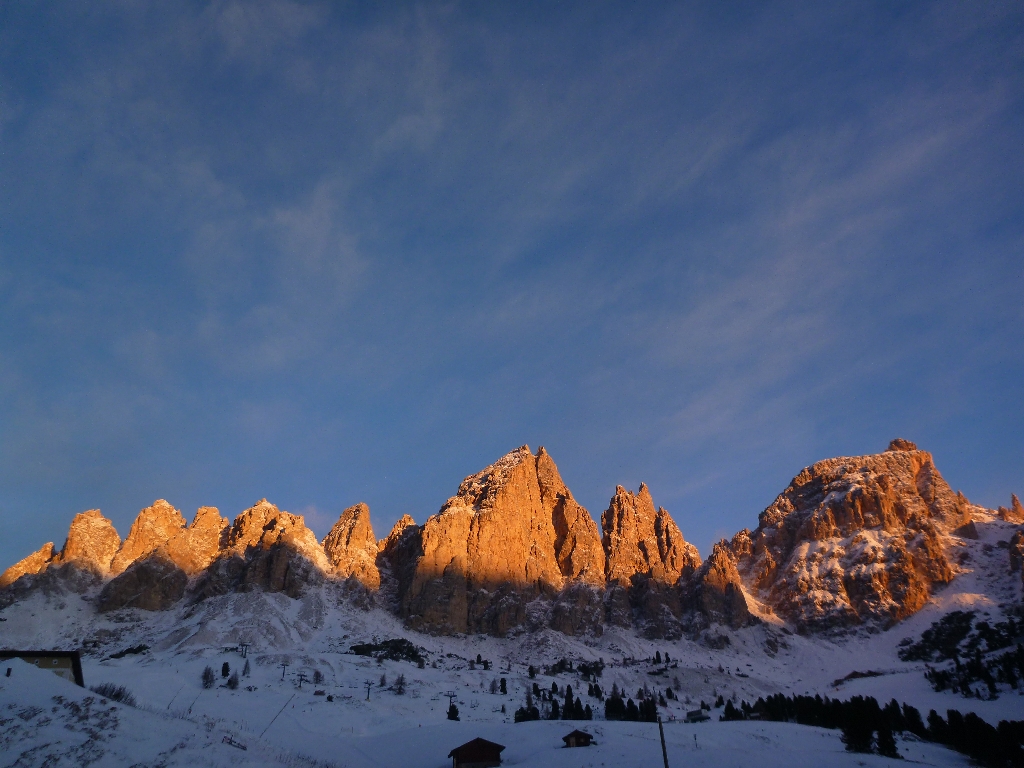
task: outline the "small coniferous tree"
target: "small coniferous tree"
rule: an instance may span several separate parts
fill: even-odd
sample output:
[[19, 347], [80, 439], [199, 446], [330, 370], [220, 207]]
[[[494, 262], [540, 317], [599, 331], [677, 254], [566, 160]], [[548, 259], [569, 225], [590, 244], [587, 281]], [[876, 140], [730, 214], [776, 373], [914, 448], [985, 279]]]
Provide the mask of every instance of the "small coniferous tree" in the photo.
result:
[[536, 676], [536, 670], [531, 664], [528, 668], [528, 677], [533, 680]]
[[584, 720], [593, 720], [593, 711], [588, 703], [584, 708]]
[[230, 668], [229, 663], [225, 661], [222, 665], [221, 674], [223, 678], [228, 678], [230, 674]]
[[447, 712], [447, 719], [455, 721], [459, 721], [459, 711], [453, 700]]
[[396, 679], [394, 685], [394, 690], [397, 695], [404, 695], [406, 686], [406, 679], [404, 674], [400, 674]]
[[490, 693], [493, 695], [498, 693], [498, 684], [496, 679], [492, 679], [490, 686]]
[[324, 680], [323, 673], [319, 670], [314, 670], [313, 679], [313, 683], [317, 685], [322, 684]]
[[478, 663], [482, 663], [483, 662], [482, 655], [478, 653], [476, 658], [476, 662]]
[[551, 687], [551, 691], [552, 695], [557, 695], [558, 693], [558, 689], [557, 682], [553, 680]]
[[551, 699], [551, 709], [549, 717], [550, 720], [556, 720], [560, 719], [560, 709], [559, 704], [557, 699]]
[[895, 740], [892, 730], [888, 727], [883, 727], [878, 730], [877, 739], [877, 750], [880, 755], [891, 758], [901, 758]]
[[664, 658], [666, 664], [670, 663], [670, 657], [668, 653], [669, 652], [666, 652]]
[[213, 687], [215, 680], [215, 674], [213, 668], [209, 666], [206, 666], [202, 674], [202, 684], [204, 689], [209, 689]]
[[539, 686], [536, 682], [534, 682], [532, 688], [533, 695], [540, 697], [541, 693]]
[[656, 651], [656, 652], [654, 660], [656, 664], [661, 664], [662, 662], [662, 658], [660, 652], [661, 651]]
[[387, 684], [386, 674], [382, 674], [379, 681], [379, 686], [384, 688]]
[[469, 663], [469, 669], [471, 670], [475, 670], [476, 666], [476, 662], [474, 660], [470, 660]]
[[502, 677], [499, 685], [501, 695], [507, 695], [507, 683], [506, 678]]
[[843, 725], [841, 740], [846, 746], [846, 750], [851, 752], [868, 753], [872, 752], [873, 730], [870, 723], [852, 713]]
[[665, 697], [663, 694], [659, 694], [658, 700], [658, 704], [663, 707], [667, 707], [667, 702]]
[[239, 676], [237, 670], [231, 674], [228, 680], [227, 685], [229, 689], [234, 690], [238, 689], [239, 683]]
[[246, 677], [250, 675], [250, 664], [248, 659], [246, 659], [245, 663], [243, 668], [242, 675]]

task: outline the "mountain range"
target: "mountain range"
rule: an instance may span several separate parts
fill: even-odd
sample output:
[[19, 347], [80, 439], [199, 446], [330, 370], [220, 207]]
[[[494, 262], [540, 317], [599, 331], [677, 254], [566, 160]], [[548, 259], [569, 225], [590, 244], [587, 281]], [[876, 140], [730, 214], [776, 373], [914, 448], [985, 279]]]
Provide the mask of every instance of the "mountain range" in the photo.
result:
[[[598, 523], [573, 497], [547, 450], [520, 447], [462, 481], [455, 495], [420, 525], [406, 515], [380, 540], [375, 535], [366, 503], [348, 507], [322, 541], [296, 516], [262, 499], [230, 522], [214, 507], [200, 507], [190, 524], [168, 501], [158, 500], [140, 512], [124, 541], [98, 509], [76, 515], [60, 551], [50, 542], [0, 574], [0, 608], [37, 592], [95, 593], [94, 604], [99, 613], [131, 608], [155, 612], [229, 593], [260, 590], [298, 597], [311, 586], [336, 581], [353, 604], [395, 613], [409, 629], [436, 635], [471, 634], [506, 635], [549, 627], [570, 636], [599, 636], [610, 626], [630, 629], [647, 638], [697, 637], [715, 625], [739, 628], [765, 621], [800, 634], [841, 633], [859, 627], [886, 629], [914, 614], [962, 571], [963, 539], [977, 539], [976, 521], [996, 517], [1013, 524], [1024, 523], [1024, 508], [1014, 495], [1009, 507], [991, 511], [972, 504], [944, 481], [930, 454], [899, 438], [880, 454], [826, 459], [802, 470], [758, 517], [757, 524], [715, 544], [704, 561], [665, 508], [657, 507], [646, 484], [634, 492], [618, 485]], [[1006, 570], [1022, 571], [1024, 534], [1017, 532], [1008, 544]]]

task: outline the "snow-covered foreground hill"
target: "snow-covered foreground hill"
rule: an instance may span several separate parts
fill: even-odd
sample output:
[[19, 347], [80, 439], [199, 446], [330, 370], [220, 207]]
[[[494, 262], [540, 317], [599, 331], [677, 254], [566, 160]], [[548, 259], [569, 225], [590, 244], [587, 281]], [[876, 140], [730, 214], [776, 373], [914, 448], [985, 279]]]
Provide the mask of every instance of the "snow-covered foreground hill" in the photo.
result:
[[[656, 723], [595, 722], [586, 725], [598, 742], [589, 748], [563, 749], [560, 737], [571, 728], [564, 722], [503, 723], [498, 718], [472, 717], [458, 723], [436, 718], [439, 702], [420, 696], [395, 707], [392, 701], [367, 703], [358, 696], [329, 704], [325, 698], [267, 685], [254, 692], [213, 691], [190, 715], [173, 708], [123, 706], [19, 661], [13, 661], [11, 677], [0, 678], [0, 746], [3, 766], [264, 766], [399, 766], [439, 768], [448, 764], [447, 753], [453, 747], [478, 736], [507, 745], [502, 764], [524, 766], [622, 766], [659, 765], [662, 758]], [[670, 766], [748, 766], [755, 757], [760, 766], [883, 765], [888, 759], [845, 752], [837, 732], [786, 724], [749, 722], [707, 724], [668, 723], [664, 729]], [[965, 758], [929, 743], [900, 741], [902, 752], [910, 760], [930, 765], [957, 766], [968, 764]], [[154, 698], [160, 694], [161, 678], [152, 676], [145, 691]], [[262, 738], [257, 734], [274, 720]]]
[[[648, 640], [612, 627], [599, 637], [573, 638], [548, 629], [502, 639], [485, 636], [436, 637], [408, 631], [390, 612], [358, 608], [340, 584], [310, 587], [300, 599], [259, 591], [229, 594], [162, 612], [131, 610], [97, 614], [90, 595], [36, 593], [5, 608], [0, 616], [0, 648], [83, 649], [86, 686], [111, 683], [129, 688], [139, 707], [125, 707], [20, 662], [0, 663], [0, 767], [46, 765], [234, 765], [447, 766], [449, 750], [477, 736], [505, 744], [504, 764], [528, 766], [660, 766], [661, 751], [656, 724], [604, 721], [602, 700], [590, 695], [578, 663], [605, 661], [599, 684], [608, 693], [614, 684], [634, 699], [643, 687], [654, 695], [674, 691], [661, 707], [670, 765], [874, 765], [885, 758], [846, 753], [838, 732], [770, 722], [719, 723], [717, 708], [710, 723], [684, 724], [685, 712], [718, 698], [752, 702], [771, 693], [817, 693], [842, 700], [858, 694], [914, 705], [925, 717], [930, 709], [972, 711], [987, 721], [1024, 720], [1024, 696], [1001, 684], [998, 699], [986, 700], [933, 691], [923, 676], [924, 663], [900, 661], [896, 651], [902, 638], [916, 637], [950, 610], [973, 609], [979, 619], [997, 623], [1019, 598], [1019, 588], [1005, 572], [1006, 550], [997, 546], [1011, 527], [996, 522], [980, 527], [981, 539], [965, 542], [961, 574], [919, 613], [888, 631], [863, 631], [831, 639], [794, 635], [772, 619], [737, 631], [715, 626], [698, 640]], [[513, 715], [535, 683], [548, 692], [555, 683], [561, 703], [567, 686], [596, 712], [595, 721], [513, 723]], [[405, 637], [423, 651], [424, 663], [371, 659], [348, 652], [353, 643]], [[965, 765], [965, 757], [911, 737], [897, 742], [907, 760], [932, 765]], [[562, 750], [560, 737], [579, 726], [596, 735], [597, 747]], [[236, 691], [223, 686], [222, 665], [241, 673], [247, 660], [251, 668]], [[216, 686], [203, 690], [200, 678], [208, 665], [217, 672]], [[543, 670], [565, 657], [575, 666], [552, 676]], [[460, 722], [446, 720], [450, 690], [460, 711]], [[393, 689], [399, 674], [407, 680], [403, 695]], [[878, 674], [835, 683], [853, 672]], [[507, 693], [491, 692], [504, 677]], [[237, 644], [250, 646], [244, 660]], [[246, 750], [223, 741], [226, 735]]]

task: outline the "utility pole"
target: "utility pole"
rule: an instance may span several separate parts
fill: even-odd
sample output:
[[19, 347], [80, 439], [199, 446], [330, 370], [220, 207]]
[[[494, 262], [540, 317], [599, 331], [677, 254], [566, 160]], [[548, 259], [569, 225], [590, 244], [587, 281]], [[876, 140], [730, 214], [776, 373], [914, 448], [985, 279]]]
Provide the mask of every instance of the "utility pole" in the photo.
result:
[[239, 646], [243, 658], [247, 658], [247, 650], [250, 644], [246, 643], [240, 643]]
[[282, 667], [282, 676], [281, 680], [283, 681], [285, 678], [285, 674], [287, 667], [288, 669], [289, 664], [283, 662], [280, 666]]
[[449, 709], [450, 709], [452, 704], [454, 700], [458, 694], [454, 691], [446, 691], [441, 695], [448, 696], [450, 704]]
[[370, 699], [370, 691], [373, 686], [373, 681], [368, 680], [363, 683], [365, 684], [367, 690], [366, 699], [368, 702]]
[[668, 764], [667, 753], [662, 721], [661, 717], [659, 715], [658, 719], [659, 731], [663, 756], [664, 768], [669, 768]]
[[298, 687], [301, 689], [303, 682], [307, 682], [308, 680], [303, 672], [298, 673]]

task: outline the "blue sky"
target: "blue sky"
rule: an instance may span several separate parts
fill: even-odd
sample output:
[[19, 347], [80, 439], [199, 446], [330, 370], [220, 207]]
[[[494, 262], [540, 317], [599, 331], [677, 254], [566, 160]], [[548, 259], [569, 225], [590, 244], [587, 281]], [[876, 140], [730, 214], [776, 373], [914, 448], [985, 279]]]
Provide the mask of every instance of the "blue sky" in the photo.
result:
[[125, 536], [138, 509], [164, 497], [190, 517], [204, 503], [231, 517], [263, 496], [299, 514], [322, 536], [345, 507], [366, 500], [379, 537], [405, 512], [421, 523], [456, 490], [461, 479], [521, 444], [547, 446], [579, 501], [598, 517], [617, 485], [647, 485], [705, 555], [714, 540], [750, 525], [801, 468], [823, 457], [877, 452], [901, 435], [932, 451], [947, 480], [974, 501], [994, 507], [1024, 489], [1024, 13], [1016, 3], [508, 4], [182, 3], [6, 3], [0, 9], [0, 563], [6, 565], [51, 539], [60, 547], [73, 514], [98, 506]]

